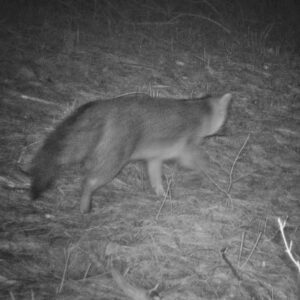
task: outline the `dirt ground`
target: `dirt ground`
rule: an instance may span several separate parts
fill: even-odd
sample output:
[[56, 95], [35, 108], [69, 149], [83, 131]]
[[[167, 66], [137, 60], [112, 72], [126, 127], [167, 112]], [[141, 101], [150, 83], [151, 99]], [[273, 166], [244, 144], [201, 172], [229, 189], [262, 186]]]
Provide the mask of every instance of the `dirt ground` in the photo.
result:
[[[179, 1], [128, 1], [54, 1], [46, 4], [42, 1], [3, 1], [0, 35], [0, 253], [0, 299], [26, 299], [149, 299], [177, 300], [210, 299], [300, 299], [300, 79], [299, 38], [291, 16], [289, 24], [272, 22], [260, 9], [269, 1], [252, 1], [261, 4], [251, 10], [243, 0], [240, 7], [220, 1], [187, 1], [186, 7]], [[145, 93], [154, 97], [191, 98], [207, 94], [220, 95], [231, 92], [233, 99], [226, 125], [216, 136], [207, 138], [199, 148], [207, 158], [209, 167], [206, 174], [197, 174], [171, 163], [164, 164], [164, 184], [169, 193], [166, 198], [159, 198], [152, 191], [142, 162], [130, 163], [112, 182], [95, 192], [92, 213], [80, 214], [79, 209], [81, 166], [71, 166], [65, 169], [52, 187], [37, 202], [30, 199], [30, 179], [27, 172], [32, 158], [49, 132], [66, 116], [81, 104], [98, 99], [106, 99], [134, 92]], [[279, 217], [286, 224], [281, 232], [278, 221]], [[259, 26], [249, 21], [253, 17], [260, 20]]]

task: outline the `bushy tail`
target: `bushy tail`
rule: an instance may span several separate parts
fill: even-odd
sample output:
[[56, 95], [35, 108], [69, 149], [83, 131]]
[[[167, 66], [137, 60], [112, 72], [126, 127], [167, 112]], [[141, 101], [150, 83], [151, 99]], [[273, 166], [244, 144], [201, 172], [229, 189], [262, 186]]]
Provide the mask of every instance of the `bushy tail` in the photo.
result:
[[86, 157], [90, 150], [97, 141], [97, 130], [91, 130], [94, 121], [93, 118], [89, 118], [90, 113], [89, 109], [93, 111], [93, 105], [89, 103], [81, 107], [62, 122], [58, 126], [48, 137], [42, 147], [37, 153], [32, 162], [30, 173], [32, 179], [31, 188], [31, 195], [32, 199], [37, 199], [45, 190], [49, 188], [56, 178], [57, 178], [62, 165], [66, 165], [82, 161]]
[[50, 136], [42, 147], [37, 153], [32, 162], [32, 165], [30, 170], [31, 180], [31, 196], [33, 200], [37, 199], [45, 190], [49, 188], [54, 181], [58, 174], [60, 167], [58, 160], [59, 155], [61, 150], [59, 146], [59, 142], [54, 140]]
[[228, 109], [228, 107], [231, 101], [232, 97], [233, 96], [229, 93], [226, 94], [220, 97], [213, 98], [209, 101], [212, 107], [212, 113], [210, 122], [210, 126], [207, 130], [207, 135], [212, 135], [216, 133], [222, 127], [226, 120]]

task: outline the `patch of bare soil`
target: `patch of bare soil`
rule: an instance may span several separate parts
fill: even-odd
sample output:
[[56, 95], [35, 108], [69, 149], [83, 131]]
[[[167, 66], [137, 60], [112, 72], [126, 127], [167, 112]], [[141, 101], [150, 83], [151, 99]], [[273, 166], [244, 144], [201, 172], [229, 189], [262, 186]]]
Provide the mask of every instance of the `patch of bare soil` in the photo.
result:
[[[280, 39], [279, 29], [267, 19], [261, 29], [247, 23], [245, 15], [234, 16], [232, 9], [218, 1], [201, 4], [191, 1], [185, 6], [179, 1], [161, 3], [151, 0], [126, 4], [121, 1], [54, 1], [46, 7], [34, 1], [17, 3], [23, 10], [14, 10], [15, 5], [5, 0], [7, 15], [0, 30], [0, 87], [0, 299], [140, 299], [187, 300], [200, 299], [299, 299], [300, 287], [300, 97], [300, 65], [292, 33], [289, 41]], [[156, 197], [151, 189], [142, 162], [127, 165], [118, 177], [95, 193], [91, 213], [82, 215], [79, 211], [81, 172], [80, 166], [67, 167], [52, 187], [38, 201], [31, 201], [29, 193], [30, 179], [26, 173], [33, 155], [56, 124], [81, 104], [101, 98], [106, 99], [133, 92], [143, 92], [154, 97], [190, 98], [204, 94], [233, 94], [233, 100], [226, 125], [217, 136], [207, 138], [199, 148], [207, 158], [209, 167], [205, 174], [196, 174], [170, 163], [164, 165], [164, 184], [169, 193], [165, 198]], [[250, 19], [255, 11], [248, 8], [240, 6]], [[278, 218], [287, 222], [281, 233]], [[285, 246], [282, 233], [288, 242]]]

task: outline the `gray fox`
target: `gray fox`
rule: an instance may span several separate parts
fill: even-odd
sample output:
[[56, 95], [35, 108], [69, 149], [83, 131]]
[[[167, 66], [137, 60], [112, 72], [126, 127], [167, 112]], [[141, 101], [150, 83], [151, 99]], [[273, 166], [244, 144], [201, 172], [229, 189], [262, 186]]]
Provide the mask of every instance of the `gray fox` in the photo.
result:
[[145, 94], [140, 93], [123, 96], [109, 100], [99, 100], [87, 103], [81, 106], [73, 113], [59, 124], [53, 132], [49, 134], [44, 143], [33, 159], [30, 171], [32, 180], [31, 187], [31, 194], [33, 199], [37, 198], [49, 187], [56, 178], [61, 167], [68, 164], [83, 162], [85, 175], [83, 180], [80, 209], [83, 214], [91, 209], [91, 196], [94, 191], [112, 180], [129, 161], [136, 160], [144, 160], [147, 164], [148, 173], [151, 185], [157, 195], [164, 195], [162, 180], [162, 163], [167, 160], [176, 160], [184, 167], [200, 171], [202, 167], [201, 153], [197, 147], [203, 138], [214, 134], [221, 128], [226, 119], [228, 108], [232, 95], [228, 93], [220, 97], [209, 97], [194, 99], [177, 99], [153, 98]]

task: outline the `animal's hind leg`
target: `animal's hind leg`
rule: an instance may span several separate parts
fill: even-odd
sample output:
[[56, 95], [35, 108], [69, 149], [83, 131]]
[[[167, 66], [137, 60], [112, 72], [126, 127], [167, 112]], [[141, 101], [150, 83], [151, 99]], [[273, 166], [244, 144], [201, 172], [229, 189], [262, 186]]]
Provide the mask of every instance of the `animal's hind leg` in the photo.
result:
[[130, 134], [130, 129], [125, 126], [121, 128], [119, 124], [115, 124], [113, 120], [108, 121], [103, 130], [104, 134], [101, 138], [100, 142], [98, 143], [88, 158], [88, 162], [86, 166], [87, 172], [83, 184], [80, 207], [80, 212], [85, 213], [91, 209], [91, 198], [94, 191], [112, 180], [120, 171], [129, 160], [134, 150], [135, 144], [135, 136]]
[[92, 167], [90, 166], [87, 172], [83, 182], [82, 192], [80, 205], [80, 209], [81, 213], [86, 213], [90, 211], [91, 207], [91, 198], [94, 191], [104, 185], [111, 181], [119, 172], [127, 161], [123, 159], [117, 159], [117, 155], [113, 155], [112, 153], [108, 156], [106, 156], [106, 159], [102, 158], [101, 161], [94, 160], [94, 166]]

